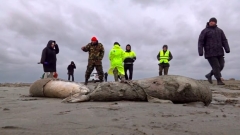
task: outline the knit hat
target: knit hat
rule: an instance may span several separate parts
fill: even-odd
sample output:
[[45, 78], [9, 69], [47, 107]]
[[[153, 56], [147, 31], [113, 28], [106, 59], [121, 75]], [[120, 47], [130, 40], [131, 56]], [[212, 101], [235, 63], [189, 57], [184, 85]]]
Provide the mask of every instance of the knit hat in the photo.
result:
[[215, 17], [211, 17], [213, 18], [210, 18], [209, 22], [212, 22], [210, 21], [217, 23], [217, 19]]
[[97, 38], [96, 37], [92, 37], [91, 41], [97, 41]]
[[168, 48], [168, 46], [167, 45], [163, 45], [163, 49], [164, 47]]

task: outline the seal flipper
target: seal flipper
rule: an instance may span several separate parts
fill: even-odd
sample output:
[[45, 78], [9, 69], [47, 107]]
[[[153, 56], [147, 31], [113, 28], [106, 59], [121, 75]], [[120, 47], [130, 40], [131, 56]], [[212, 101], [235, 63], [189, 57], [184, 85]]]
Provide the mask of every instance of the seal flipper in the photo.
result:
[[172, 104], [174, 103], [170, 100], [164, 100], [152, 97], [152, 96], [147, 95], [147, 98], [148, 102], [153, 103], [162, 103], [160, 104], [168, 103]]
[[190, 89], [191, 88], [191, 84], [187, 83], [183, 84], [179, 84], [179, 86], [177, 90], [177, 92], [181, 92], [187, 89]]
[[71, 95], [68, 97], [62, 100], [63, 103], [73, 103], [80, 102], [89, 101], [90, 100], [90, 96], [88, 95], [83, 95], [79, 93], [75, 93], [77, 94]]

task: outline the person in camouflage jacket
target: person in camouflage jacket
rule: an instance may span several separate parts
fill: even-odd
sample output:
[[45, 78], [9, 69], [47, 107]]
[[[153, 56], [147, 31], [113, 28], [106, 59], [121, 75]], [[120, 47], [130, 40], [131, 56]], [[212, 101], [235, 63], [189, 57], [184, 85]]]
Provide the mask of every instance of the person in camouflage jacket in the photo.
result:
[[88, 82], [88, 78], [89, 80], [91, 74], [94, 69], [94, 66], [98, 74], [100, 82], [104, 81], [103, 80], [104, 72], [103, 74], [102, 60], [104, 56], [104, 46], [100, 43], [98, 41], [96, 37], [92, 37], [91, 42], [92, 40], [92, 42], [81, 48], [84, 52], [88, 52], [89, 53], [87, 69], [85, 73], [85, 84], [86, 86]]
[[225, 62], [224, 58], [224, 49], [225, 51], [226, 53], [230, 53], [230, 49], [227, 38], [226, 37], [222, 29], [218, 28], [216, 24], [217, 24], [217, 19], [215, 18], [211, 18], [207, 24], [206, 28], [202, 30], [200, 36], [199, 34], [198, 46], [198, 50], [199, 56], [203, 56], [203, 52], [205, 56], [205, 57], [208, 61], [212, 68], [212, 69], [209, 74], [208, 74], [204, 76], [208, 79], [209, 83], [212, 83], [212, 75], [214, 75], [217, 80], [217, 84], [220, 85], [224, 85], [224, 84], [221, 79], [221, 71], [223, 70]]

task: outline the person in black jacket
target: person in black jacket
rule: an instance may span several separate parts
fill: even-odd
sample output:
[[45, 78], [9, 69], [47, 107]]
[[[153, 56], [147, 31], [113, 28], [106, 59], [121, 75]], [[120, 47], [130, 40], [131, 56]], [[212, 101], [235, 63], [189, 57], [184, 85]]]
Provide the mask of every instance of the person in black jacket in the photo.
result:
[[68, 71], [68, 79], [70, 82], [70, 76], [72, 76], [72, 81], [74, 81], [74, 69], [76, 69], [76, 66], [74, 62], [72, 60], [71, 62], [67, 69]]
[[59, 52], [59, 48], [55, 41], [51, 40], [50, 40], [47, 45], [42, 51], [42, 55], [41, 58], [40, 63], [43, 64], [43, 69], [45, 73], [44, 76], [44, 78], [53, 78], [53, 73], [56, 72], [56, 60], [57, 62], [56, 54], [60, 53]]
[[[129, 44], [126, 45], [126, 50], [124, 54], [124, 63], [125, 79], [128, 80], [132, 80], [133, 72], [133, 63], [135, 62], [136, 58], [136, 54], [135, 52], [131, 50], [131, 45]], [[128, 77], [127, 70], [129, 70], [129, 75]]]
[[107, 81], [108, 73], [106, 71], [104, 75], [105, 81], [106, 83]]
[[205, 76], [212, 85], [212, 75], [214, 75], [217, 80], [217, 84], [220, 85], [226, 85], [222, 82], [221, 77], [221, 71], [223, 70], [225, 62], [224, 58], [224, 49], [225, 51], [226, 53], [230, 53], [230, 48], [226, 37], [222, 29], [218, 28], [217, 23], [217, 19], [215, 18], [211, 18], [207, 23], [206, 28], [202, 30], [199, 36], [198, 43], [198, 50], [199, 56], [203, 56], [203, 52], [205, 56], [205, 59], [207, 59], [212, 68], [212, 70], [206, 75]]

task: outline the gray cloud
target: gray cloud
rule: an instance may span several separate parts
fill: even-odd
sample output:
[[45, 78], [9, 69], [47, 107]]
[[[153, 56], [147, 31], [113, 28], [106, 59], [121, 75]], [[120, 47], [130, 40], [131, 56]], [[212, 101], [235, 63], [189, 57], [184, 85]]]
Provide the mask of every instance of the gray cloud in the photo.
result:
[[183, 1], [175, 0], [171, 1], [163, 0], [154, 0], [148, 1], [144, 0], [120, 1], [114, 1], [110, 0], [102, 1], [92, 0], [87, 2], [83, 0], [75, 1], [54, 0], [50, 1], [44, 0], [18, 0], [14, 1], [2, 1], [0, 6], [1, 10], [0, 17], [0, 40], [1, 48], [0, 59], [1, 73], [0, 82], [14, 82], [19, 81], [28, 82], [32, 82], [39, 78], [43, 72], [42, 65], [36, 64], [40, 59], [42, 50], [46, 45], [49, 40], [56, 40], [60, 48], [60, 52], [57, 56], [57, 67], [60, 78], [67, 78], [67, 67], [71, 60], [75, 61], [77, 67], [75, 75], [77, 81], [83, 81], [87, 63], [88, 54], [81, 51], [81, 47], [89, 43], [92, 36], [96, 36], [105, 48], [105, 56], [103, 61], [104, 67], [104, 71], [108, 71], [109, 65], [108, 54], [113, 45], [113, 42], [118, 41], [124, 50], [126, 44], [131, 44], [133, 49], [137, 55], [137, 60], [134, 66], [134, 79], [144, 78], [158, 75], [158, 63], [156, 56], [164, 44], [167, 44], [174, 57], [172, 61], [169, 73], [183, 75], [199, 79], [203, 79], [205, 74], [211, 69], [208, 63], [204, 58], [198, 56], [197, 47], [198, 36], [205, 27], [208, 20], [212, 17], [218, 18], [218, 26], [223, 29], [228, 39], [231, 50], [231, 54], [226, 54], [226, 66], [222, 73], [224, 78], [229, 78], [234, 77], [240, 79], [237, 73], [240, 67], [238, 56], [240, 49], [238, 37], [240, 29], [239, 25], [240, 16], [237, 12], [240, 4], [237, 0], [233, 0], [227, 3], [222, 0], [216, 1], [209, 1], [205, 0], [199, 1], [187, 0]]

